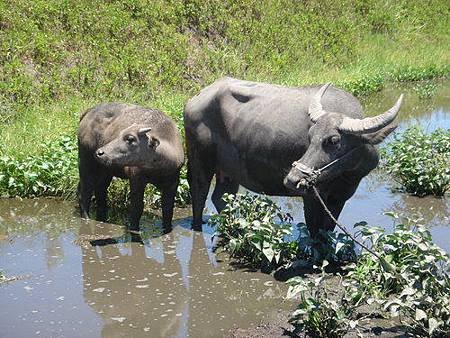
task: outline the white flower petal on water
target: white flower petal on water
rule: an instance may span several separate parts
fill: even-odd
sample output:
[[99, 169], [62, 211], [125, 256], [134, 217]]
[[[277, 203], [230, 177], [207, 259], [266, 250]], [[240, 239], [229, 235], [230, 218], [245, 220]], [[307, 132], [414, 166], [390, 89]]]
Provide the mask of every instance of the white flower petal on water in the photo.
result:
[[111, 317], [111, 320], [120, 322], [121, 323], [126, 320], [126, 317]]

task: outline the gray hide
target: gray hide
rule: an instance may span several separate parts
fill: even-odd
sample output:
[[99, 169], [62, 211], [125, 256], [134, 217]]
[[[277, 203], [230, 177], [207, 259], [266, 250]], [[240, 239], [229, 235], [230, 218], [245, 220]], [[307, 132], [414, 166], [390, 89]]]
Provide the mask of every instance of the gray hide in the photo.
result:
[[174, 122], [162, 112], [133, 105], [114, 103], [104, 103], [96, 106], [88, 110], [82, 115], [78, 132], [79, 166], [80, 181], [78, 191], [80, 209], [82, 218], [89, 218], [89, 213], [91, 198], [95, 193], [97, 209], [96, 218], [100, 221], [105, 221], [107, 216], [107, 189], [113, 176], [129, 179], [130, 183], [130, 201], [129, 223], [131, 228], [135, 230], [139, 229], [139, 221], [143, 211], [143, 196], [146, 184], [151, 183], [162, 190], [162, 205], [163, 225], [166, 231], [170, 229], [173, 214], [174, 200], [179, 180], [179, 172], [184, 160], [183, 148], [180, 135]]
[[[392, 119], [382, 125], [378, 122], [362, 120], [362, 107], [356, 98], [349, 93], [331, 86], [316, 86], [292, 88], [228, 78], [223, 78], [206, 87], [186, 104], [184, 116], [188, 162], [188, 177], [192, 195], [194, 228], [202, 224], [202, 213], [212, 177], [216, 173], [216, 184], [212, 197], [213, 202], [218, 211], [223, 210], [224, 202], [220, 199], [224, 193], [236, 193], [240, 184], [255, 192], [281, 196], [303, 196], [306, 223], [314, 236], [319, 229], [334, 230], [334, 224], [324, 211], [305, 182], [309, 175], [307, 171], [320, 168], [337, 158], [345, 156], [317, 177], [317, 187], [325, 202], [337, 219], [345, 203], [354, 193], [361, 179], [369, 173], [378, 164], [378, 154], [373, 145], [382, 141], [396, 126]], [[369, 134], [361, 130], [370, 124]], [[344, 122], [345, 131], [338, 129]], [[307, 168], [305, 173], [298, 169]], [[354, 127], [358, 132], [348, 130]], [[377, 122], [380, 127], [373, 127]]]

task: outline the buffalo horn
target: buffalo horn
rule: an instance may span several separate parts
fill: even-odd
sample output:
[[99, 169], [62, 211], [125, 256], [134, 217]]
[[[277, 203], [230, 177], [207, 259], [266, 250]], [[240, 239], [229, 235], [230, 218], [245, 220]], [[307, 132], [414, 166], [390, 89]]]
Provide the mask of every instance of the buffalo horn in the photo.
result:
[[397, 115], [403, 100], [403, 95], [402, 93], [394, 106], [384, 113], [374, 117], [370, 117], [362, 119], [356, 119], [348, 117], [344, 117], [342, 122], [338, 128], [340, 131], [349, 133], [358, 134], [362, 134], [375, 132], [390, 124], [394, 120]]
[[315, 122], [323, 115], [326, 113], [322, 108], [321, 99], [323, 95], [331, 83], [327, 83], [320, 88], [313, 97], [310, 103], [308, 113], [312, 121]]

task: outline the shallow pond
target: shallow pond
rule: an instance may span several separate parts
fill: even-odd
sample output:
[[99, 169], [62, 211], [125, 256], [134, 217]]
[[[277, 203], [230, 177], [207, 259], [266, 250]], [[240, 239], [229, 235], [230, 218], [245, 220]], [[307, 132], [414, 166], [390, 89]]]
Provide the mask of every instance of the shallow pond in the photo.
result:
[[[224, 255], [216, 256], [211, 250], [212, 229], [204, 225], [203, 233], [190, 231], [190, 210], [177, 210], [174, 230], [169, 234], [157, 237], [151, 222], [146, 221], [143, 242], [124, 234], [122, 226], [80, 220], [73, 203], [47, 199], [25, 200], [0, 200], [0, 268], [7, 276], [20, 276], [19, 280], [0, 285], [0, 337], [62, 336], [67, 337], [131, 336], [136, 337], [221, 337], [233, 326], [246, 327], [273, 318], [279, 309], [289, 309], [294, 305], [282, 300], [288, 288], [268, 275], [233, 268]], [[362, 220], [374, 225], [389, 227], [393, 221], [383, 212], [394, 211], [406, 215], [418, 214], [429, 227], [437, 244], [450, 251], [449, 199], [419, 198], [391, 191], [392, 184], [381, 174], [375, 172], [364, 179], [355, 195], [346, 205], [340, 218], [343, 224], [351, 225]], [[450, 82], [446, 81], [438, 85], [438, 94], [434, 99], [418, 101], [410, 88], [400, 116], [400, 130], [412, 123], [419, 123], [430, 131], [438, 127], [450, 128]], [[401, 89], [390, 88], [365, 100], [369, 114], [376, 114], [392, 105]], [[277, 202], [299, 222], [303, 220], [302, 202], [300, 198], [274, 198]], [[208, 202], [208, 212], [214, 209]]]

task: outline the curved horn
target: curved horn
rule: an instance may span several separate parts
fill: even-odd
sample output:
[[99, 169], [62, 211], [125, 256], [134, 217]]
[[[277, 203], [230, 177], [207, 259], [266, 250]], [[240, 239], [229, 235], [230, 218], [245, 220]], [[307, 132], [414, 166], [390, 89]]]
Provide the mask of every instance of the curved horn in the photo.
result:
[[323, 95], [330, 85], [332, 83], [327, 83], [320, 88], [313, 97], [310, 103], [308, 111], [310, 118], [313, 122], [316, 122], [320, 117], [326, 113], [322, 108], [321, 99]]
[[377, 116], [361, 119], [356, 119], [348, 117], [344, 117], [342, 122], [338, 128], [340, 131], [345, 132], [357, 134], [362, 134], [375, 132], [388, 125], [395, 119], [402, 103], [403, 98], [403, 94], [401, 94], [395, 105], [384, 113]]

